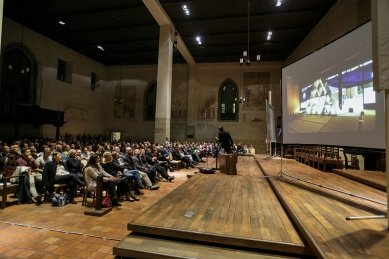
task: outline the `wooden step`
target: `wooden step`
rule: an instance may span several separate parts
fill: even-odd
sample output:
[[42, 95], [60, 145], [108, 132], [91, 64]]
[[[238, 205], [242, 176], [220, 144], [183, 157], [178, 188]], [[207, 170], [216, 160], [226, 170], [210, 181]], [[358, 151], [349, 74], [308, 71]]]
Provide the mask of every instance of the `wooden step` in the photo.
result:
[[354, 180], [381, 190], [386, 191], [387, 186], [386, 181], [386, 174], [385, 172], [377, 171], [361, 170], [341, 169], [333, 169], [334, 174], [335, 173]]
[[200, 242], [180, 240], [163, 237], [142, 235], [138, 233], [133, 232], [125, 238], [113, 248], [113, 254], [122, 257], [156, 259], [188, 258], [209, 259], [259, 259], [298, 258], [285, 255], [280, 255], [268, 254], [258, 251], [243, 250], [230, 248], [221, 246], [215, 246]]

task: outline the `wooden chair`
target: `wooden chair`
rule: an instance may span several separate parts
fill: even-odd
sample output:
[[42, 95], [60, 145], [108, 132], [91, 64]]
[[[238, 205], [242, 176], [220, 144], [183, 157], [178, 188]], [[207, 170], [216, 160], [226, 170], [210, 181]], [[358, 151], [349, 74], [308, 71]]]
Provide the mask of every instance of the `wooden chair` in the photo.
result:
[[181, 160], [173, 160], [173, 158], [172, 153], [169, 153], [169, 162], [174, 169], [178, 171], [179, 171], [183, 164]]
[[15, 184], [10, 183], [10, 179], [14, 178], [18, 178], [20, 176], [12, 176], [16, 168], [17, 167], [11, 166], [7, 166], [5, 172], [0, 173], [1, 174], [3, 175], [2, 181], [2, 185], [0, 187], [0, 194], [2, 195], [1, 208], [1, 209], [5, 209], [7, 198], [9, 194], [13, 194], [18, 192], [19, 187], [19, 183]]
[[87, 178], [86, 178], [87, 176], [85, 170], [85, 166], [82, 171], [83, 175], [84, 186], [83, 189], [83, 195], [82, 206], [86, 206], [85, 205], [87, 201], [88, 190], [87, 189]]
[[[87, 202], [88, 195], [87, 182], [87, 177], [88, 177], [86, 173], [85, 166], [82, 171], [83, 175], [84, 186], [83, 189], [83, 195], [82, 206], [85, 206]], [[91, 191], [93, 195], [93, 196], [92, 205], [95, 199], [96, 195], [95, 191]], [[108, 190], [104, 190], [106, 194], [108, 194]]]
[[337, 147], [328, 147], [322, 146], [321, 149], [320, 153], [321, 153], [320, 157], [318, 160], [318, 169], [320, 169], [320, 164], [324, 165], [323, 166], [323, 171], [326, 171], [326, 165], [331, 165], [332, 167], [339, 168], [343, 168], [343, 162], [340, 158], [339, 152], [339, 148]]
[[84, 160], [81, 160], [82, 165], [83, 163], [84, 169], [86, 165], [87, 165], [88, 161], [83, 159]]
[[59, 193], [60, 191], [60, 189], [67, 187], [67, 184], [54, 184], [54, 187], [55, 193]]
[[349, 162], [348, 160], [348, 168], [351, 169], [360, 170], [359, 163], [359, 158], [358, 160], [357, 155], [353, 154], [351, 154], [351, 158]]
[[319, 163], [319, 160], [321, 156], [321, 152], [320, 152], [321, 150], [320, 146], [316, 146], [312, 148], [311, 153], [311, 157], [310, 157], [312, 164], [311, 166], [315, 168], [315, 165]]

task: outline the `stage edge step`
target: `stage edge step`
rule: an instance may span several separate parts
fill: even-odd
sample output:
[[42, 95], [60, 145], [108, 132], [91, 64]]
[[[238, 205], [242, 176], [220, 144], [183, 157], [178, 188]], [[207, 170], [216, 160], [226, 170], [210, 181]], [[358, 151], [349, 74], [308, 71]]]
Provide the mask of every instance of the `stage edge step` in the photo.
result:
[[255, 259], [304, 258], [300, 256], [296, 257], [285, 255], [277, 255], [253, 252], [254, 251], [248, 251], [208, 245], [207, 244], [191, 241], [187, 243], [183, 241], [172, 240], [165, 237], [151, 237], [133, 232], [117, 244], [113, 249], [113, 254], [120, 257], [156, 259], [190, 258], [209, 259], [209, 258], [216, 259]]

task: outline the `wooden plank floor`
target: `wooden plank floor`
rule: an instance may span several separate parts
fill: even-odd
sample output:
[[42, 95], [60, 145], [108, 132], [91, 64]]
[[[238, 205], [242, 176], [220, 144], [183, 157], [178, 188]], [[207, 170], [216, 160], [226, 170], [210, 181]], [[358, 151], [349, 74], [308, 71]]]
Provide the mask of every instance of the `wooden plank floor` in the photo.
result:
[[[128, 224], [128, 229], [135, 232], [214, 243], [298, 254], [313, 254], [310, 249], [306, 248], [265, 178], [253, 177], [262, 175], [253, 157], [239, 157], [238, 172], [246, 175], [229, 176], [218, 173], [209, 175], [198, 173], [190, 179]], [[193, 212], [192, 216], [184, 215], [189, 212]]]
[[[387, 225], [387, 219], [371, 219], [346, 221], [346, 216], [372, 216], [385, 213], [387, 206], [374, 204], [368, 201], [364, 201], [348, 195], [342, 194], [316, 186], [312, 186], [287, 176], [280, 177], [268, 178], [271, 184], [297, 226], [301, 231], [318, 258], [389, 258], [389, 237]], [[317, 183], [378, 200], [386, 203], [386, 193], [332, 173], [322, 172], [292, 160], [283, 159], [283, 170], [286, 174]], [[280, 158], [275, 158], [268, 161], [262, 159], [266, 156], [255, 155], [265, 175], [274, 176], [280, 171]]]
[[386, 177], [386, 173], [385, 172], [377, 171], [359, 170], [345, 169], [333, 169], [333, 172], [340, 175], [354, 180], [363, 183], [381, 190], [386, 191], [387, 187]]

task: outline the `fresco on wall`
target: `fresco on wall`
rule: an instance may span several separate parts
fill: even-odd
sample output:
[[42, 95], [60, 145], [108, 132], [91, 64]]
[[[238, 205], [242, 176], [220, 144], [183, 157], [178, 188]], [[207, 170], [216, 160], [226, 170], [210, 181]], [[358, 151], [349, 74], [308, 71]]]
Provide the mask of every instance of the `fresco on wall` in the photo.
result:
[[171, 123], [171, 129], [176, 129], [181, 130], [186, 129], [186, 123]]
[[268, 97], [270, 86], [270, 72], [244, 72], [244, 79], [243, 94], [245, 99], [246, 97], [246, 101], [244, 104], [243, 109], [246, 111], [257, 111], [264, 110], [266, 105], [266, 100]]
[[83, 103], [79, 103], [74, 101], [69, 100], [65, 100], [63, 101], [64, 109], [64, 120], [67, 122], [74, 122], [89, 123], [89, 110], [90, 106]]
[[186, 119], [187, 115], [187, 102], [185, 101], [186, 97], [186, 92], [177, 92], [179, 93], [175, 93], [173, 97], [172, 95], [171, 106], [171, 119], [174, 120]]
[[205, 123], [197, 123], [197, 130], [208, 130], [213, 131], [217, 130], [215, 124]]
[[118, 99], [124, 99], [124, 102], [120, 104], [115, 103], [114, 106], [114, 119], [119, 120], [131, 120], [131, 121], [135, 120], [135, 115], [136, 93], [136, 86], [116, 86], [115, 89], [115, 98]]
[[197, 107], [197, 119], [200, 120], [215, 120], [216, 100], [216, 93], [212, 91], [200, 91], [198, 95], [199, 105], [201, 105]]

